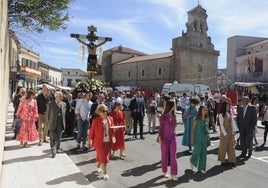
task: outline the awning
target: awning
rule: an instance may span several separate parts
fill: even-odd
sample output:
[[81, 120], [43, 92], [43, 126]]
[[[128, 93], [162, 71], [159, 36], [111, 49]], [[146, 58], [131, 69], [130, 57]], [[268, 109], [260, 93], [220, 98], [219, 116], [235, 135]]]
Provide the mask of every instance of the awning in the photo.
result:
[[73, 89], [73, 88], [65, 86], [54, 86], [62, 90], [69, 90], [69, 91]]
[[51, 89], [55, 90], [56, 88], [55, 87], [48, 84], [38, 84], [40, 85], [36, 85], [37, 90], [38, 89], [43, 87], [43, 85], [45, 85], [49, 88], [47, 89]]

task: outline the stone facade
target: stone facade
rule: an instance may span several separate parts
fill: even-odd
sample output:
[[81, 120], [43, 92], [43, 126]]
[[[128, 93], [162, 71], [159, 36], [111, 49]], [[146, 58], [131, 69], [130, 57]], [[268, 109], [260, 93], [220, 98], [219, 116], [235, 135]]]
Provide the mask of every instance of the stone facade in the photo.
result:
[[172, 52], [167, 52], [169, 53], [165, 53], [145, 56], [131, 58], [131, 59], [120, 62], [113, 65], [113, 77], [112, 81], [114, 86], [135, 86], [152, 90], [158, 90], [161, 88], [158, 86], [163, 86], [163, 84], [170, 81], [171, 62]]
[[114, 85], [113, 82], [113, 73], [112, 66], [117, 63], [134, 57], [147, 55], [147, 54], [128, 48], [120, 46], [119, 46], [112, 48], [103, 52], [102, 59], [102, 63], [99, 67], [98, 74], [94, 77], [101, 80], [105, 83], [109, 85]]
[[218, 88], [217, 81], [217, 68], [219, 51], [214, 50], [214, 46], [211, 41], [211, 38], [207, 34], [208, 28], [206, 19], [207, 19], [206, 10], [199, 5], [188, 12], [188, 22], [186, 23], [187, 31], [186, 33], [182, 32], [182, 36], [172, 39], [172, 52], [170, 52], [148, 55], [140, 53], [136, 57], [132, 53], [127, 54], [117, 49], [109, 50], [104, 52], [103, 59], [102, 75], [105, 77], [97, 77], [108, 83], [109, 82], [111, 86], [135, 86], [146, 89], [153, 90], [161, 90], [164, 83], [176, 81], [180, 83], [186, 83], [205, 84], [210, 86], [212, 90]]
[[212, 90], [218, 88], [216, 79], [217, 75], [217, 67], [218, 61], [219, 51], [214, 50], [214, 46], [211, 41], [211, 38], [207, 34], [208, 28], [206, 19], [207, 17], [206, 10], [199, 5], [197, 7], [188, 12], [188, 21], [186, 24], [187, 30], [185, 34], [182, 30], [182, 37], [174, 38], [172, 42], [172, 48], [174, 56], [173, 59], [173, 73], [172, 77], [176, 80], [181, 83], [205, 84], [211, 87]]

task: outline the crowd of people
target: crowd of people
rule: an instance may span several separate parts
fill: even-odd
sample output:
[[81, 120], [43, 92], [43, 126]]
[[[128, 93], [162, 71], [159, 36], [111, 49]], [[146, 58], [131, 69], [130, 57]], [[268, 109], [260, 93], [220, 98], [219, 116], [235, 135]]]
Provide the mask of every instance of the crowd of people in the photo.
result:
[[[180, 101], [181, 118], [184, 125], [184, 131], [182, 139], [182, 145], [188, 147], [188, 151], [191, 156], [190, 161], [190, 167], [204, 174], [206, 174], [207, 148], [210, 144], [210, 129], [212, 134], [220, 131], [220, 140], [218, 152], [218, 161], [224, 166], [236, 167], [235, 140], [235, 134], [240, 133], [238, 141], [242, 151], [239, 157], [243, 159], [250, 158], [252, 154], [254, 136], [256, 133], [257, 119], [259, 110], [259, 106], [255, 97], [251, 102], [248, 96], [243, 96], [241, 103], [237, 106], [237, 110], [233, 109], [232, 101], [224, 95], [217, 93], [213, 96], [187, 96], [185, 92], [182, 97], [178, 99], [174, 92], [162, 97], [160, 102], [158, 95], [152, 94], [147, 97], [143, 91], [135, 91], [123, 92], [115, 91], [106, 95], [101, 93], [96, 96], [90, 91], [84, 93], [80, 93], [74, 97], [69, 91], [53, 91], [49, 89], [47, 85], [43, 85], [42, 90], [36, 91], [19, 87], [13, 99], [14, 111], [14, 121], [20, 119], [19, 123], [14, 124], [14, 139], [18, 140], [22, 148], [29, 147], [28, 142], [37, 142], [38, 147], [46, 143], [50, 143], [51, 153], [52, 158], [55, 158], [57, 153], [63, 152], [60, 146], [62, 137], [76, 137], [76, 149], [84, 151], [92, 147], [96, 150], [97, 173], [102, 173], [105, 180], [109, 178], [107, 170], [107, 165], [111, 156], [115, 156], [117, 151], [119, 151], [119, 158], [126, 158], [125, 135], [132, 135], [134, 139], [145, 140], [144, 133], [144, 118], [147, 114], [148, 122], [148, 134], [157, 134], [157, 141], [160, 145], [162, 173], [164, 177], [177, 181], [178, 167], [176, 154], [177, 152], [176, 127], [179, 122], [176, 121], [178, 100]], [[262, 123], [265, 127], [263, 147], [265, 145], [268, 129], [268, 115], [267, 104], [263, 109], [263, 119]], [[158, 106], [163, 106], [162, 112], [158, 111]], [[167, 172], [170, 164], [170, 174]], [[159, 121], [159, 127], [155, 126]], [[255, 136], [255, 143], [258, 143]]]

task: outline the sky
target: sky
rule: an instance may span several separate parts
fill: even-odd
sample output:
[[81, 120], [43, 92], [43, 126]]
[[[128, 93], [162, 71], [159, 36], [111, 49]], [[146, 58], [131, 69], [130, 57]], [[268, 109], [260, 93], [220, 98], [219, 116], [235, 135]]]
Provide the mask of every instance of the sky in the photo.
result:
[[97, 29], [97, 35], [104, 37], [112, 37], [112, 41], [104, 43], [103, 50], [107, 50], [114, 47], [121, 45], [125, 47], [149, 54], [169, 52], [172, 46], [172, 39], [182, 35], [182, 29], [186, 32], [186, 28], [185, 24], [188, 19], [188, 11], [196, 7], [199, 3], [206, 11], [208, 16], [207, 20], [208, 30], [207, 34], [211, 37], [214, 49], [220, 51], [220, 55], [218, 59], [218, 69], [226, 68], [227, 50], [227, 39], [235, 35], [241, 35], [261, 37], [268, 37], [268, 24], [267, 20], [268, 16], [268, 1], [264, 0], [252, 0], [248, 1], [242, 0], [221, 0], [219, 1], [211, 0], [117, 0], [75, 0], [69, 7], [70, 21], [66, 23], [68, 28], [64, 31], [51, 32], [46, 30], [43, 34], [35, 34], [33, 38], [27, 42], [28, 48], [39, 54], [41, 61], [57, 68], [79, 68], [86, 71], [86, 62], [87, 52], [82, 63], [79, 54], [79, 42], [75, 39], [70, 37], [70, 33], [84, 34], [88, 34], [87, 27], [93, 24]]

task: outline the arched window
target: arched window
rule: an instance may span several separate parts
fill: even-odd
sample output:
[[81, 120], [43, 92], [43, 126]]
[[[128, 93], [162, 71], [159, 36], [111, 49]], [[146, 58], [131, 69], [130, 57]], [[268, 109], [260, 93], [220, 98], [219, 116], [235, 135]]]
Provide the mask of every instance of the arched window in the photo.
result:
[[146, 75], [145, 74], [145, 72], [143, 68], [142, 70], [142, 76]]
[[129, 69], [128, 73], [128, 77], [131, 77], [131, 71]]

